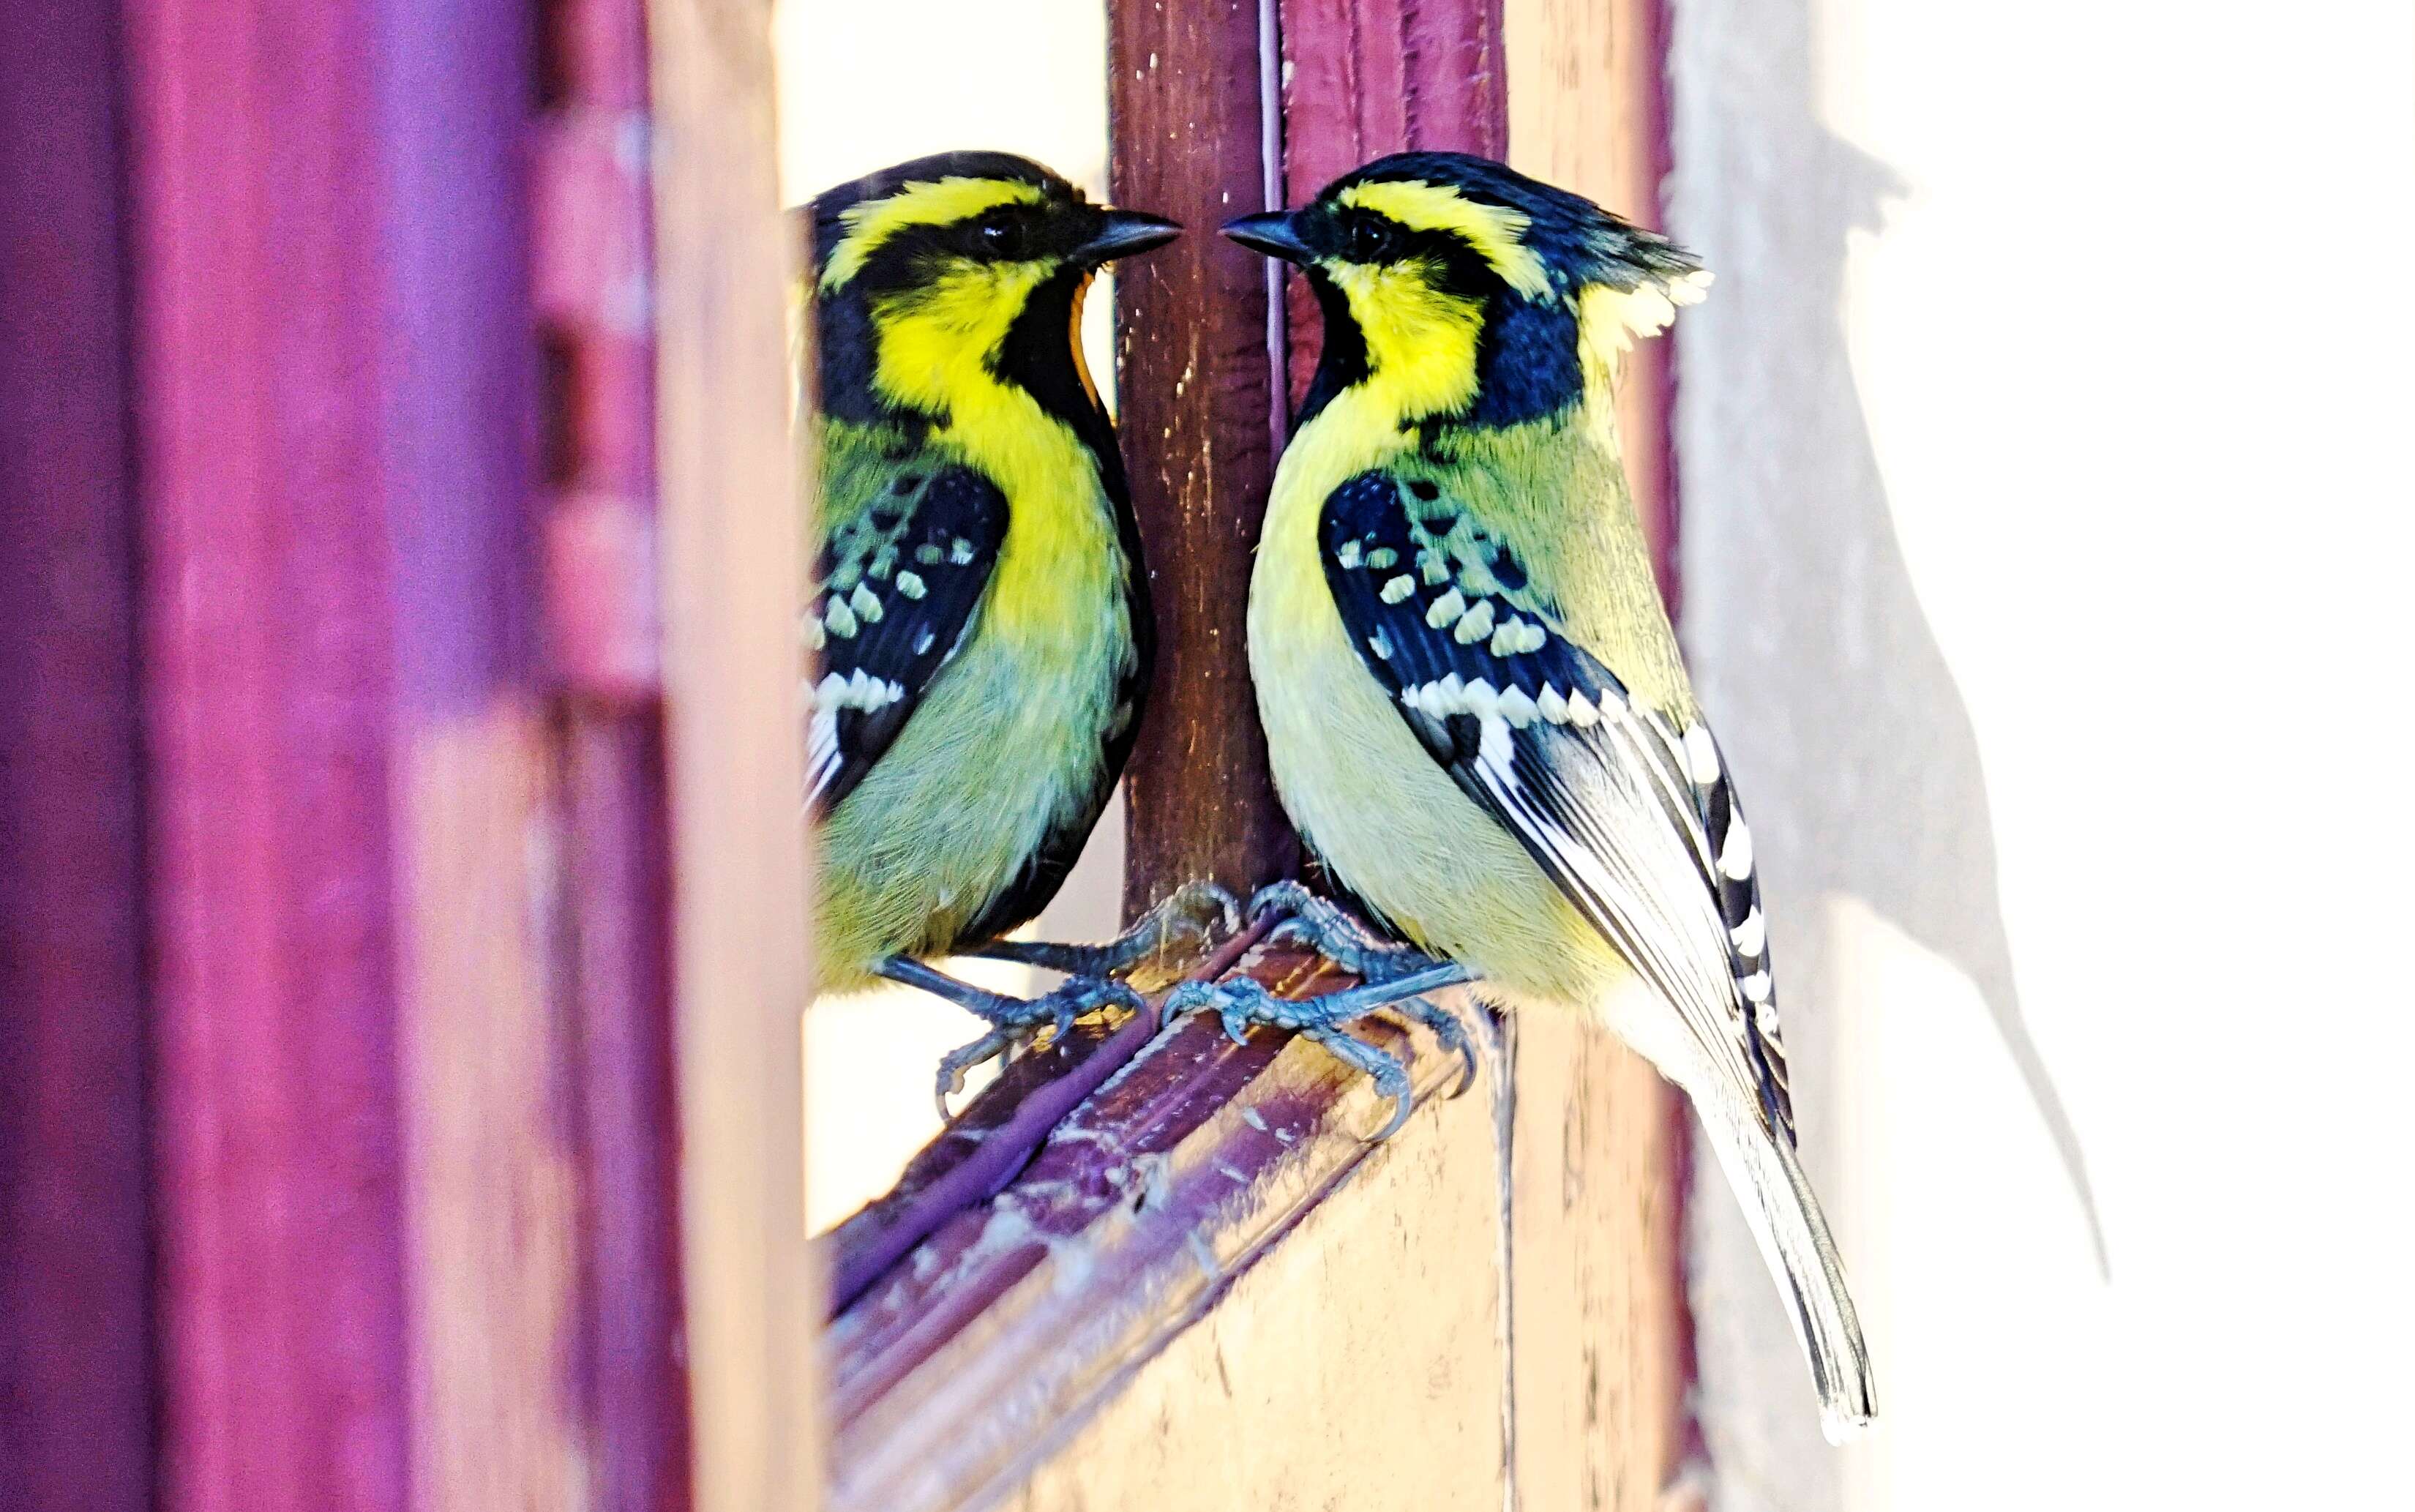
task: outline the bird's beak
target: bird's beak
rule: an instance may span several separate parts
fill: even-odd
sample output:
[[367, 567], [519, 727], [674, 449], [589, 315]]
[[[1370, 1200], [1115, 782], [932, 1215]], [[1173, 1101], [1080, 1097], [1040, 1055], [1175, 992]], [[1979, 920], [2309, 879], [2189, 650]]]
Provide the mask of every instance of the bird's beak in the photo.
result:
[[1074, 252], [1075, 260], [1092, 265], [1150, 250], [1174, 239], [1183, 228], [1177, 222], [1142, 212], [1114, 209], [1105, 212], [1100, 231]]
[[1239, 217], [1222, 227], [1222, 233], [1242, 246], [1269, 257], [1292, 262], [1311, 261], [1314, 254], [1299, 237], [1289, 214], [1282, 212], [1269, 212]]

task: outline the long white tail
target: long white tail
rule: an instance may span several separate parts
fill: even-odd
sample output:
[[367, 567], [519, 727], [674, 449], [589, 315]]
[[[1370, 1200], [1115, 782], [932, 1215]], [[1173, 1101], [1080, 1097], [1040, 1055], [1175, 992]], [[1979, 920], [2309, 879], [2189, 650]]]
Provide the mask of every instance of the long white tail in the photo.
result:
[[1821, 1399], [1823, 1431], [1831, 1444], [1841, 1444], [1873, 1420], [1876, 1409], [1870, 1362], [1836, 1248], [1817, 1200], [1792, 1148], [1782, 1137], [1773, 1137], [1748, 1117], [1740, 1119], [1702, 1106], [1703, 1126], [1786, 1301]]

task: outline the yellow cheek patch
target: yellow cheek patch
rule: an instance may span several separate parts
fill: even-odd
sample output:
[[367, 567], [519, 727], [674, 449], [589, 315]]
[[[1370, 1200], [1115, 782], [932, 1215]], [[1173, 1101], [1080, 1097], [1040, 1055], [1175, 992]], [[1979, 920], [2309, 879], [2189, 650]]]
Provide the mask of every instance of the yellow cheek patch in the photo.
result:
[[1370, 374], [1366, 386], [1399, 424], [1461, 409], [1475, 396], [1478, 381], [1477, 359], [1484, 317], [1481, 303], [1439, 292], [1431, 285], [1423, 264], [1412, 263], [1376, 267], [1329, 263], [1326, 272], [1345, 293], [1352, 317], [1366, 346]]
[[933, 182], [911, 182], [888, 196], [849, 207], [839, 217], [847, 231], [826, 257], [819, 288], [826, 293], [840, 289], [860, 273], [872, 253], [897, 232], [911, 227], [952, 224], [1008, 203], [1041, 203], [1044, 195], [1038, 186], [1018, 181], [952, 176]]
[[1414, 180], [1368, 182], [1353, 186], [1339, 195], [1340, 203], [1378, 213], [1412, 230], [1447, 232], [1457, 235], [1475, 248], [1512, 290], [1532, 300], [1548, 296], [1552, 288], [1543, 261], [1522, 242], [1530, 219], [1517, 209], [1471, 201], [1450, 187]]
[[878, 300], [875, 310], [876, 345], [875, 386], [892, 400], [928, 412], [953, 411], [998, 385], [984, 367], [988, 355], [1003, 342], [1032, 292], [1048, 275], [1050, 264], [1039, 262], [984, 264], [957, 261], [922, 286]]

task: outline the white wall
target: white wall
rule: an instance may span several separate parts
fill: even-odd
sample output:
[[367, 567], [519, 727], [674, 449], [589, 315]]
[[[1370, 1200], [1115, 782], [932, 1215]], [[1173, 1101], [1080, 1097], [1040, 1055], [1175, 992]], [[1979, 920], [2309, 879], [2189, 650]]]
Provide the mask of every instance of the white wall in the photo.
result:
[[1723, 1507], [1984, 1508], [2407, 1505], [2403, 1456], [2415, 1331], [2408, 1299], [2406, 1080], [2415, 1066], [2406, 821], [2415, 336], [2415, 18], [2383, 0], [2290, 7], [2062, 0], [2015, 7], [1905, 0], [1673, 0], [1674, 230], [1712, 262], [1720, 282], [1678, 325], [1687, 642], [1742, 781], [1768, 889], [1810, 1169], [1830, 1199], [1882, 1366], [1883, 1427], [1844, 1456], [1821, 1447], [1801, 1366], [1715, 1174], [1694, 1202], [1703, 1403]]

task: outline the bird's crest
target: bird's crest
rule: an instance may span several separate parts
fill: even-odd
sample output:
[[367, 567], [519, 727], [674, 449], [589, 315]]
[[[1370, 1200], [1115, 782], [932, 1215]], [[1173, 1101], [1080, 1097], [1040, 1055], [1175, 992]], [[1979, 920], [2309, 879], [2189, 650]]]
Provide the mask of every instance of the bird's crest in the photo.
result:
[[1658, 301], [1647, 301], [1665, 325], [1675, 306], [1693, 303], [1711, 280], [1698, 259], [1658, 233], [1635, 225], [1582, 197], [1538, 181], [1488, 159], [1462, 154], [1420, 152], [1391, 155], [1370, 163], [1328, 189], [1335, 202], [1375, 209], [1412, 230], [1451, 231], [1484, 256], [1506, 284], [1529, 300], [1604, 287], [1628, 293], [1653, 289], [1672, 309], [1659, 313]]

